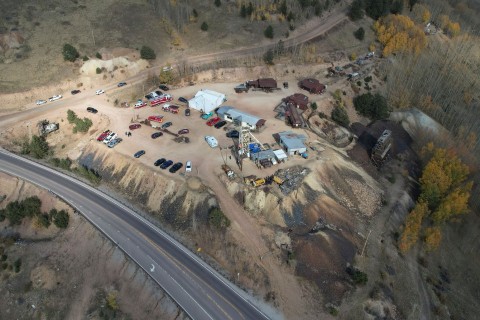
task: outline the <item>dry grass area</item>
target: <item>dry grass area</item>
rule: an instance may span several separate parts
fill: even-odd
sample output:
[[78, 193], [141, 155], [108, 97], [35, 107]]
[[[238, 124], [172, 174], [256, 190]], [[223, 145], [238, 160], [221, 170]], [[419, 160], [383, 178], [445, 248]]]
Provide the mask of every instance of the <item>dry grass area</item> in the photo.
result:
[[[21, 200], [28, 196], [37, 195], [42, 201], [42, 211], [47, 211], [53, 208], [69, 210], [70, 219], [69, 227], [62, 232], [53, 225], [46, 229], [38, 226], [33, 220], [25, 219], [20, 226], [10, 227], [7, 222], [0, 223], [0, 244], [7, 268], [0, 270], [0, 293], [3, 297], [0, 303], [0, 319], [82, 319], [86, 318], [103, 319], [116, 314], [115, 319], [187, 319], [178, 308], [158, 287], [153, 281], [120, 251], [116, 248], [85, 220], [60, 201], [44, 190], [40, 190], [33, 185], [0, 173], [1, 195], [7, 196], [0, 204], [2, 208], [10, 201]], [[17, 259], [21, 259], [21, 270], [17, 273], [7, 267]], [[113, 297], [113, 303], [108, 303], [108, 296]]]

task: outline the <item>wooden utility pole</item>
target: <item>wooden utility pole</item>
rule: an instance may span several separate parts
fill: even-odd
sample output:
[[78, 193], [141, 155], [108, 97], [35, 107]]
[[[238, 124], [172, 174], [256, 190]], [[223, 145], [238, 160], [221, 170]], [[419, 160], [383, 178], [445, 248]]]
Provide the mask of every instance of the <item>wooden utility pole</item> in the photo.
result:
[[367, 236], [363, 247], [361, 252], [361, 256], [363, 256], [364, 251], [366, 247], [369, 237], [372, 231], [373, 230], [370, 230]]

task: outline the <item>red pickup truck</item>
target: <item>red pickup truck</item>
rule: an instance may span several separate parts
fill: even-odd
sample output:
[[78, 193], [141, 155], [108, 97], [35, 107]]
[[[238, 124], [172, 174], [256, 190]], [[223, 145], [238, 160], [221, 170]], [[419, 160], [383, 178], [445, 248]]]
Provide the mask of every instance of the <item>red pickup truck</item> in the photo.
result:
[[209, 126], [213, 126], [221, 120], [219, 117], [215, 117], [211, 119], [206, 122], [207, 125]]
[[151, 115], [153, 116], [149, 116], [148, 119], [150, 121], [159, 122], [157, 123], [162, 123], [163, 121], [163, 116], [161, 115]]
[[106, 130], [97, 137], [97, 141], [101, 141], [100, 142], [104, 140], [111, 132], [110, 130]]
[[173, 97], [171, 95], [167, 94], [163, 94], [156, 99], [150, 102], [151, 107], [152, 107], [168, 102], [173, 100]]

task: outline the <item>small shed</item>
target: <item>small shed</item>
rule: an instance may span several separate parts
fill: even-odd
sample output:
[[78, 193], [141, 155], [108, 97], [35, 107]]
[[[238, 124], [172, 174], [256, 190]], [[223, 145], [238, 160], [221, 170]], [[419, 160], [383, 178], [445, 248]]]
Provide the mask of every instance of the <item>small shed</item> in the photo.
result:
[[188, 102], [188, 106], [193, 109], [197, 110], [204, 113], [208, 113], [213, 111], [227, 100], [225, 94], [219, 93], [211, 90], [205, 89], [201, 89], [203, 90], [198, 91], [194, 98], [190, 99]]
[[321, 94], [325, 92], [326, 88], [326, 86], [320, 83], [317, 79], [311, 78], [307, 78], [299, 82], [299, 87], [308, 91], [312, 94]]
[[286, 131], [278, 133], [279, 140], [279, 144], [284, 148], [288, 156], [297, 155], [306, 152], [307, 148], [304, 143], [306, 139], [306, 136], [299, 134], [294, 133], [291, 131]]
[[281, 149], [276, 149], [278, 150], [273, 150], [273, 154], [274, 153], [276, 158], [278, 162], [282, 162], [286, 161], [288, 157], [286, 153]]
[[293, 104], [295, 107], [305, 111], [308, 107], [309, 98], [305, 95], [300, 93], [296, 93], [283, 99], [284, 102], [288, 104]]
[[224, 120], [231, 122], [236, 122], [243, 127], [251, 128], [249, 129], [253, 130], [257, 130], [265, 125], [266, 120], [260, 118], [254, 115], [249, 114], [240, 110], [234, 108], [230, 106], [222, 106], [217, 111], [217, 115]]

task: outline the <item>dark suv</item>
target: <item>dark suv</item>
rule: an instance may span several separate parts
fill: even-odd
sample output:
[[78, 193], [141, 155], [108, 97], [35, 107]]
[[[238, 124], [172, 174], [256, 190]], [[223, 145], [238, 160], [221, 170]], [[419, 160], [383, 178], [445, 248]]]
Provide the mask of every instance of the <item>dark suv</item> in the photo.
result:
[[162, 169], [166, 169], [173, 164], [173, 161], [171, 160], [167, 160], [169, 161], [165, 161], [160, 167]]
[[166, 160], [165, 158], [161, 158], [159, 159], [154, 162], [154, 166], [159, 166], [165, 162]]
[[169, 169], [169, 172], [173, 173], [177, 172], [181, 167], [182, 169], [183, 163], [179, 162], [175, 164]]
[[145, 151], [143, 150], [141, 150], [137, 152], [134, 154], [135, 159], [136, 158], [138, 158], [145, 154]]
[[87, 112], [94, 113], [95, 115], [98, 111], [98, 110], [92, 107], [87, 107]]

